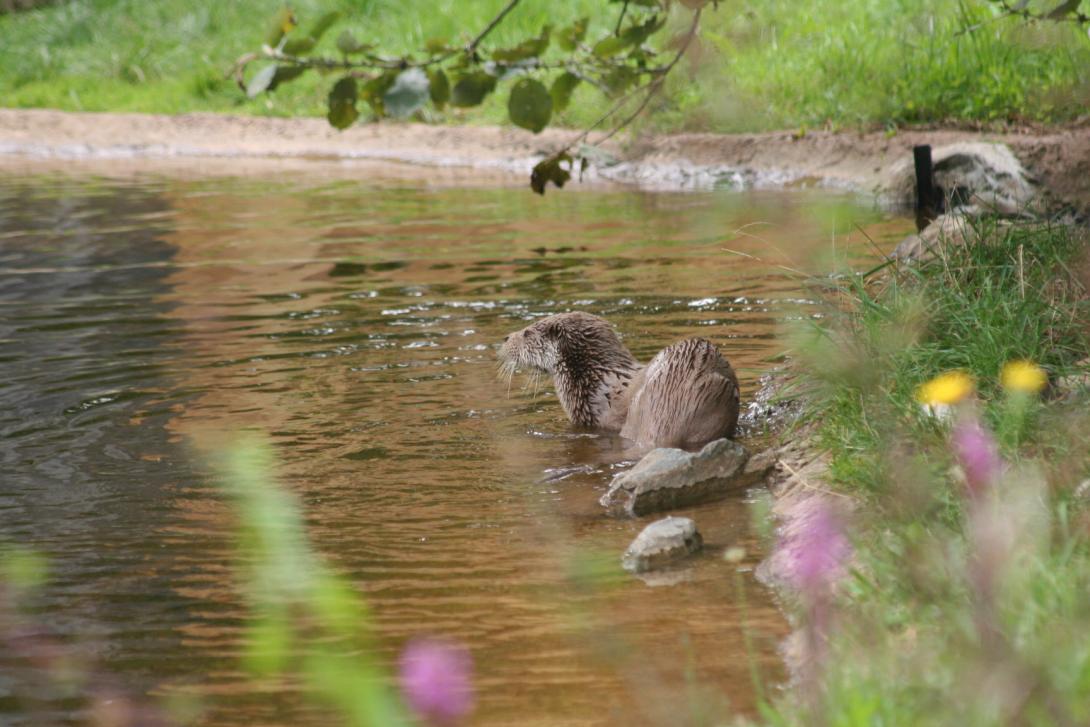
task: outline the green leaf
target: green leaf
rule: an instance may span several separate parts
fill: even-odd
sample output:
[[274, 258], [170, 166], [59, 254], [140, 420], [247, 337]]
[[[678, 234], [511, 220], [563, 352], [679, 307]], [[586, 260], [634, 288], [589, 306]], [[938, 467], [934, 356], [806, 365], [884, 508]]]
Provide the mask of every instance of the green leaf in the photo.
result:
[[564, 111], [568, 106], [575, 88], [582, 82], [580, 77], [570, 72], [565, 72], [556, 78], [553, 82], [550, 89], [550, 94], [554, 110], [558, 112]]
[[592, 50], [593, 54], [598, 57], [603, 58], [612, 56], [625, 49], [630, 45], [623, 37], [611, 35], [596, 43]]
[[493, 60], [501, 62], [511, 62], [524, 60], [540, 56], [548, 47], [552, 30], [552, 25], [545, 25], [538, 37], [529, 39], [512, 48], [495, 50], [490, 54]]
[[342, 17], [340, 11], [330, 11], [321, 16], [310, 28], [307, 34], [315, 43], [319, 42], [324, 35], [329, 29], [333, 25]]
[[284, 6], [276, 13], [271, 22], [266, 37], [266, 44], [272, 47], [277, 47], [286, 34], [290, 32], [296, 27], [297, 23], [295, 16], [290, 7]]
[[339, 35], [336, 42], [338, 48], [344, 55], [349, 55], [361, 52], [372, 47], [370, 44], [363, 44], [358, 41], [352, 32], [348, 30], [344, 30]]
[[432, 102], [437, 109], [442, 109], [450, 99], [451, 95], [451, 87], [446, 73], [441, 69], [437, 69], [428, 72], [429, 86], [429, 91]]
[[341, 14], [337, 11], [332, 11], [323, 15], [310, 27], [305, 36], [289, 40], [283, 47], [283, 52], [293, 55], [303, 55], [313, 50], [328, 29], [341, 18]]
[[277, 66], [275, 75], [268, 87], [266, 91], [273, 91], [280, 85], [291, 81], [300, 76], [308, 70], [307, 66], [297, 65], [280, 65]]
[[382, 96], [385, 109], [392, 116], [402, 118], [410, 115], [421, 108], [430, 99], [429, 88], [429, 79], [427, 74], [419, 68], [410, 68], [399, 73], [394, 81]]
[[359, 116], [356, 104], [358, 97], [357, 85], [355, 79], [351, 77], [344, 77], [335, 84], [328, 97], [328, 111], [327, 118], [330, 124], [336, 128], [342, 130], [350, 126]]
[[639, 78], [639, 73], [630, 67], [626, 66], [618, 66], [601, 78], [601, 82], [609, 95], [614, 96], [620, 95], [629, 89]]
[[549, 92], [540, 81], [530, 78], [523, 78], [516, 83], [511, 91], [508, 103], [509, 119], [516, 125], [529, 130], [536, 134], [546, 127], [552, 115], [553, 103]]
[[424, 46], [427, 53], [431, 55], [438, 55], [449, 52], [453, 50], [445, 40], [437, 38], [427, 39]]
[[316, 41], [309, 37], [302, 37], [288, 40], [284, 45], [282, 49], [283, 52], [290, 55], [303, 55], [311, 51], [316, 46]]
[[460, 75], [454, 84], [451, 94], [451, 104], [456, 107], [471, 107], [479, 105], [495, 87], [496, 81], [495, 77], [483, 71], [476, 71]]
[[594, 55], [603, 58], [612, 56], [628, 48], [642, 44], [646, 39], [665, 26], [666, 15], [656, 15], [641, 24], [628, 26], [620, 35], [611, 35], [598, 42], [592, 49]]
[[[532, 190], [536, 193], [544, 195], [547, 184], [551, 181], [557, 188], [562, 188], [566, 182], [570, 180], [571, 176], [570, 168], [573, 162], [571, 157], [566, 151], [562, 151], [540, 162], [533, 168], [530, 182]], [[568, 169], [563, 168], [562, 163], [568, 163]]]
[[248, 98], [254, 98], [268, 89], [274, 78], [277, 72], [277, 64], [273, 63], [262, 67], [251, 79], [247, 85], [246, 91]]
[[396, 80], [398, 72], [391, 70], [369, 80], [365, 83], [359, 96], [367, 102], [376, 116], [381, 118], [386, 115], [386, 111], [384, 98], [386, 93]]
[[1065, 0], [1050, 11], [1045, 17], [1049, 19], [1057, 20], [1061, 19], [1077, 10], [1082, 0]]
[[630, 26], [621, 35], [628, 40], [631, 45], [638, 45], [642, 43], [649, 37], [664, 27], [667, 19], [667, 15], [657, 15], [650, 18], [642, 24]]
[[589, 22], [589, 17], [582, 17], [566, 28], [560, 30], [557, 34], [557, 42], [561, 49], [567, 51], [571, 51], [575, 50], [585, 37]]

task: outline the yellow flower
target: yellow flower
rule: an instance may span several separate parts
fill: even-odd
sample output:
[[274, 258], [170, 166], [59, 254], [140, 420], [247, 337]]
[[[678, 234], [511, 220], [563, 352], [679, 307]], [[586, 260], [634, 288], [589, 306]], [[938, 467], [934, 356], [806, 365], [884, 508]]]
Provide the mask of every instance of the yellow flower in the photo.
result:
[[1003, 387], [1009, 391], [1029, 393], [1038, 393], [1047, 385], [1047, 375], [1043, 369], [1032, 362], [1027, 360], [1014, 360], [1005, 364], [1001, 373], [1001, 382]]
[[917, 389], [916, 398], [922, 404], [931, 406], [940, 405], [951, 405], [959, 403], [972, 394], [974, 390], [974, 381], [967, 373], [960, 371], [951, 371], [940, 375], [923, 384]]

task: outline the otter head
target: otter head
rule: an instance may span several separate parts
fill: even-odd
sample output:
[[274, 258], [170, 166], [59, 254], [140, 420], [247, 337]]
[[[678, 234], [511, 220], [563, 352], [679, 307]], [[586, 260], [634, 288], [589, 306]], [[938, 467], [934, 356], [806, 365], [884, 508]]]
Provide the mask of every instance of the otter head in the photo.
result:
[[603, 319], [580, 311], [549, 316], [507, 336], [499, 352], [502, 372], [510, 376], [519, 367], [552, 375], [560, 402], [573, 423], [582, 426], [598, 426], [609, 405], [609, 390], [620, 380], [627, 381], [639, 366], [610, 325]]

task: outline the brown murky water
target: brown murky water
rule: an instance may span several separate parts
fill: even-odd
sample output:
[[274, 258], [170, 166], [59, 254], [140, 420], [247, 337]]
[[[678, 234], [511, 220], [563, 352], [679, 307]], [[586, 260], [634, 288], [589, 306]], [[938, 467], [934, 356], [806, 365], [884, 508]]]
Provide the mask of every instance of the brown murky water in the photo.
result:
[[[607, 520], [596, 502], [613, 472], [627, 465], [617, 439], [572, 434], [551, 392], [507, 391], [494, 377], [494, 345], [533, 317], [574, 308], [608, 316], [641, 359], [682, 336], [702, 335], [720, 343], [741, 374], [744, 397], [782, 346], [776, 335], [785, 320], [811, 314], [798, 274], [835, 249], [862, 267], [877, 255], [855, 225], [886, 246], [911, 226], [849, 196], [815, 192], [666, 194], [593, 187], [535, 197], [519, 183], [461, 187], [457, 176], [365, 165], [307, 172], [273, 166], [240, 178], [144, 169], [106, 177], [103, 166], [40, 169], [0, 164], [0, 533], [4, 541], [34, 548], [49, 557], [51, 578], [34, 607], [39, 622], [131, 693], [167, 699], [197, 697], [207, 725], [325, 725], [326, 718], [305, 708], [290, 685], [251, 684], [238, 666], [246, 610], [231, 581], [231, 515], [190, 443], [193, 437], [257, 427], [269, 432], [281, 460], [283, 481], [302, 499], [312, 541], [367, 597], [387, 664], [414, 635], [439, 634], [467, 643], [477, 664], [477, 725], [697, 724], [754, 709], [751, 664], [773, 690], [782, 674], [775, 648], [787, 628], [771, 596], [751, 576], [762, 546], [750, 527], [746, 497], [691, 510], [710, 547], [667, 586], [629, 577], [600, 592], [587, 592], [572, 576], [593, 553], [614, 560], [645, 522]], [[70, 711], [73, 700], [52, 692], [26, 695], [26, 678], [0, 662], [0, 723], [43, 724]], [[741, 577], [718, 556], [733, 543], [748, 550]]]

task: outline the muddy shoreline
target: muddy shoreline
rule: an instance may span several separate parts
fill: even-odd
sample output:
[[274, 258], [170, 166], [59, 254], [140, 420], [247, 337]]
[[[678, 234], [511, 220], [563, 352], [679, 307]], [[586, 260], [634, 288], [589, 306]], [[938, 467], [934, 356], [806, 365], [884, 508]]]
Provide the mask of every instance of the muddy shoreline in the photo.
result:
[[[299, 163], [318, 160], [342, 163], [384, 161], [440, 168], [472, 168], [491, 176], [526, 175], [538, 159], [571, 141], [574, 131], [551, 129], [537, 135], [515, 128], [425, 125], [397, 123], [361, 124], [339, 133], [322, 119], [246, 117], [200, 113], [177, 116], [0, 109], [0, 155], [45, 160], [117, 160], [162, 159], [176, 164], [191, 160], [216, 160], [239, 173], [247, 173], [255, 161], [278, 160]], [[833, 187], [881, 196], [891, 167], [910, 156], [912, 145], [978, 141], [1006, 143], [1049, 197], [1051, 206], [1090, 212], [1090, 125], [1003, 133], [948, 129], [901, 131], [892, 135], [882, 131], [810, 132], [802, 136], [787, 132], [727, 135], [682, 134], [641, 137], [625, 143], [608, 142], [602, 160], [592, 166], [588, 181], [608, 181], [661, 190], [736, 188]]]

